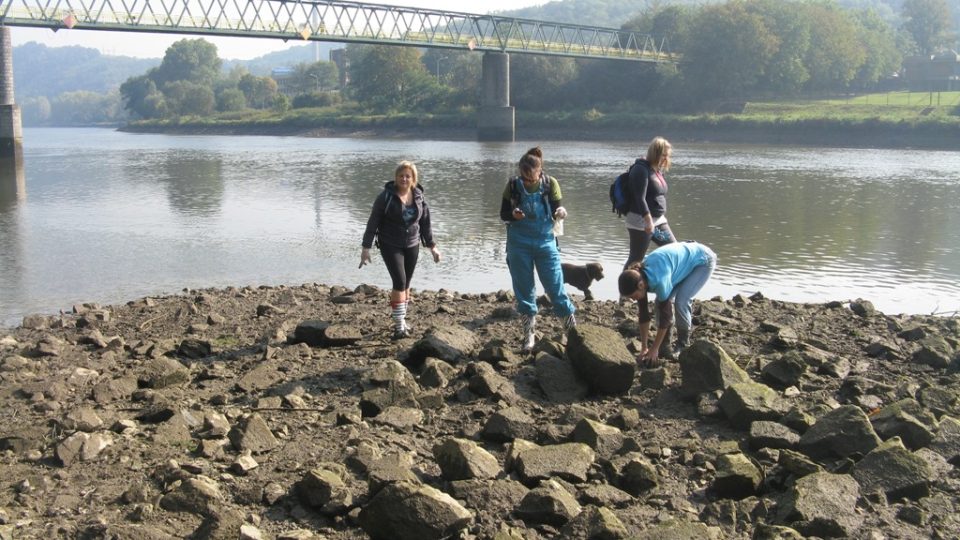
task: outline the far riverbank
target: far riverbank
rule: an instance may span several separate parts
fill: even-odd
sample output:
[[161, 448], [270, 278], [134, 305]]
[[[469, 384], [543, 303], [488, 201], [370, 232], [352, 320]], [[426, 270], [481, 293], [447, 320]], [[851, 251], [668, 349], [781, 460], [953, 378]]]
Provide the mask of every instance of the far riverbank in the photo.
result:
[[[516, 140], [552, 140], [617, 141], [644, 140], [661, 133], [675, 141], [783, 145], [819, 147], [960, 150], [960, 125], [933, 123], [912, 124], [881, 121], [849, 122], [829, 119], [766, 122], [745, 120], [731, 116], [697, 118], [662, 118], [635, 121], [630, 127], [611, 120], [600, 122], [569, 120], [555, 121], [531, 118], [517, 121]], [[123, 132], [198, 135], [237, 135], [368, 138], [467, 141], [476, 140], [476, 126], [462, 119], [451, 122], [449, 118], [420, 118], [413, 121], [407, 117], [384, 117], [371, 121], [358, 122], [350, 119], [316, 123], [293, 121], [239, 121], [183, 120], [175, 122], [136, 122], [117, 128]]]

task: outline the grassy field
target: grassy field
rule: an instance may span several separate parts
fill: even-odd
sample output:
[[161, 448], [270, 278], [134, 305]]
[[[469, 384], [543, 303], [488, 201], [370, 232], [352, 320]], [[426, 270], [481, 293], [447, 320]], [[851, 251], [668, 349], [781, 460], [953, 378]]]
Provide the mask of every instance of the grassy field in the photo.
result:
[[763, 119], [772, 117], [784, 120], [799, 120], [828, 119], [844, 121], [880, 120], [898, 122], [922, 122], [926, 120], [954, 122], [960, 123], [960, 91], [953, 92], [897, 92], [865, 94], [843, 99], [748, 102], [741, 116], [748, 118]]

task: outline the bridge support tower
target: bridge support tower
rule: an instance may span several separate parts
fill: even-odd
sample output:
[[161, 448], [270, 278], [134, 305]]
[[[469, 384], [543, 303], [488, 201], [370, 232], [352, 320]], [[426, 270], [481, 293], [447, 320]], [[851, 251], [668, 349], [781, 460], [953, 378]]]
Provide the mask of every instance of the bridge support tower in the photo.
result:
[[514, 107], [510, 106], [509, 95], [509, 57], [508, 53], [490, 52], [485, 52], [482, 61], [482, 76], [481, 99], [478, 121], [478, 140], [483, 141], [513, 141], [515, 136], [515, 112]]
[[9, 27], [0, 26], [0, 202], [11, 199], [18, 199], [23, 197], [25, 190], [23, 168], [21, 111], [14, 101], [14, 85], [11, 35]]

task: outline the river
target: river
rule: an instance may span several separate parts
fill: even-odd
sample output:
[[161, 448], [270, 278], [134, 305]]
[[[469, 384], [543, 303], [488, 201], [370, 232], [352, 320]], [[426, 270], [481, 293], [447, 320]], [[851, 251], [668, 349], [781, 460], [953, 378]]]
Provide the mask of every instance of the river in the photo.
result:
[[[525, 141], [510, 143], [416, 140], [277, 137], [181, 136], [125, 133], [95, 128], [28, 128], [24, 130], [24, 192], [15, 198], [9, 189], [0, 190], [0, 325], [13, 326], [29, 313], [55, 313], [82, 302], [114, 304], [145, 296], [177, 293], [186, 288], [319, 283], [355, 286], [365, 282], [389, 289], [389, 277], [380, 261], [358, 270], [360, 239], [373, 200], [402, 158], [416, 161], [434, 215], [435, 235], [444, 258], [436, 265], [423, 250], [413, 288], [476, 292], [511, 288], [504, 258], [504, 231], [498, 215], [500, 194], [520, 155], [535, 143], [544, 147], [546, 171], [560, 180], [568, 214], [560, 244], [566, 262], [601, 261], [608, 276], [592, 288], [599, 299], [616, 299], [616, 277], [628, 251], [623, 221], [610, 212], [607, 192], [612, 179], [632, 162], [653, 134], [644, 134], [638, 142]], [[670, 223], [677, 237], [705, 242], [718, 253], [718, 269], [699, 297], [760, 293], [769, 298], [800, 302], [867, 299], [885, 313], [954, 314], [960, 308], [960, 152], [677, 143], [668, 175]]]

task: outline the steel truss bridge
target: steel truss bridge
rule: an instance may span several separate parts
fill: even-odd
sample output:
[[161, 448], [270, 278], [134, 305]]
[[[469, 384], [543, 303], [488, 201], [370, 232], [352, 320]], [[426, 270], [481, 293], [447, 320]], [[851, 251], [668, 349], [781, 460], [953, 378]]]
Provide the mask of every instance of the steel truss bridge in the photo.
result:
[[0, 26], [39, 27], [55, 30], [74, 29], [270, 38], [398, 45], [508, 53], [522, 53], [585, 58], [601, 58], [660, 63], [675, 63], [679, 58], [668, 52], [665, 38], [607, 28], [547, 22], [535, 20], [344, 1], [296, 0], [0, 0]]

